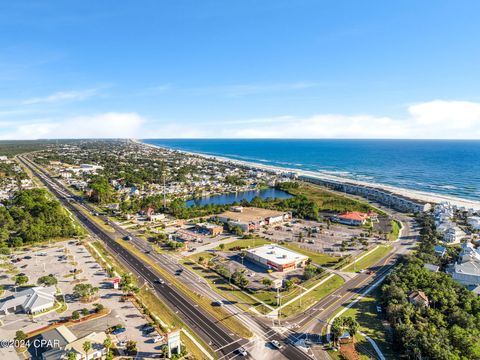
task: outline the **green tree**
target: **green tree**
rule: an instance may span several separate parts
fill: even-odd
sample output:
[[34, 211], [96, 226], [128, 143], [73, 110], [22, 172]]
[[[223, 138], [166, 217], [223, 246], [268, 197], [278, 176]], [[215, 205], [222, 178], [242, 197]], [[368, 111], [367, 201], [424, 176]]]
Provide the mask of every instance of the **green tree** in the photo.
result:
[[136, 342], [132, 340], [128, 340], [126, 344], [126, 350], [128, 354], [133, 354], [137, 352], [137, 344]]
[[262, 284], [267, 287], [269, 287], [273, 285], [273, 281], [269, 278], [265, 277], [262, 280]]
[[109, 183], [106, 177], [102, 176], [98, 176], [91, 182], [90, 187], [92, 190], [92, 194], [90, 198], [91, 200], [100, 204], [105, 204], [113, 200], [113, 189]]
[[18, 286], [24, 285], [24, 284], [28, 283], [29, 279], [26, 275], [17, 275], [15, 279], [15, 284]]
[[292, 280], [285, 280], [284, 283], [284, 290], [287, 291], [288, 291], [293, 287], [294, 283]]
[[78, 297], [82, 299], [87, 301], [91, 301], [95, 295], [100, 290], [96, 287], [94, 287], [90, 284], [78, 284], [74, 286], [73, 290], [73, 294]]
[[58, 282], [55, 276], [53, 275], [48, 275], [40, 277], [37, 281], [38, 286], [39, 285], [48, 286], [52, 286], [57, 284]]
[[21, 330], [17, 330], [15, 334], [15, 338], [14, 339], [20, 342], [25, 341], [27, 339], [27, 335]]
[[85, 341], [83, 344], [83, 349], [85, 353], [85, 357], [87, 358], [88, 357], [88, 353], [92, 348], [92, 343], [89, 341]]
[[104, 346], [107, 350], [108, 353], [112, 345], [112, 343], [111, 339], [107, 336], [104, 341], [103, 344]]
[[137, 285], [136, 287], [136, 282], [132, 274], [130, 273], [126, 273], [122, 275], [119, 286], [122, 291], [126, 294], [139, 291]]

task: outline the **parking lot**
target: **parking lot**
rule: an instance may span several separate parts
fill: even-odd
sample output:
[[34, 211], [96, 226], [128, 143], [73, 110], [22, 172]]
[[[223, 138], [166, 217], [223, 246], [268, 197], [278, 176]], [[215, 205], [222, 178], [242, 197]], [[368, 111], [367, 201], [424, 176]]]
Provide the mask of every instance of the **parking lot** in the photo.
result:
[[257, 230], [258, 235], [276, 242], [280, 241], [289, 242], [302, 243], [302, 246], [309, 250], [336, 256], [356, 255], [360, 254], [365, 246], [359, 243], [355, 246], [350, 246], [342, 249], [342, 242], [349, 242], [354, 238], [362, 238], [366, 240], [369, 245], [380, 241], [380, 237], [377, 235], [368, 236], [368, 231], [361, 227], [341, 225], [341, 224], [304, 220], [298, 221], [294, 220], [286, 224], [268, 227]]
[[[32, 319], [24, 314], [10, 314], [2, 318], [2, 324], [0, 328], [0, 339], [12, 339], [20, 328], [26, 333], [58, 321], [71, 315], [73, 311], [85, 308], [92, 310], [94, 303], [100, 303], [106, 308], [112, 309], [111, 313], [105, 317], [74, 325], [70, 328], [78, 336], [84, 336], [93, 331], [105, 331], [108, 327], [118, 324], [124, 324], [127, 330], [117, 336], [113, 336], [113, 340], [131, 340], [136, 341], [139, 352], [145, 358], [159, 349], [161, 343], [153, 344], [153, 337], [143, 334], [142, 327], [146, 321], [134, 305], [129, 301], [121, 302], [122, 294], [120, 290], [113, 289], [108, 275], [95, 260], [83, 245], [77, 245], [76, 241], [55, 243], [50, 247], [34, 248], [15, 254], [22, 260], [14, 264], [18, 273], [22, 273], [29, 277], [28, 284], [36, 284], [39, 277], [51, 274], [55, 276], [58, 281], [57, 287], [65, 297], [65, 301], [68, 307], [66, 311], [60, 313], [53, 311]], [[88, 283], [99, 288], [98, 298], [90, 303], [83, 303], [73, 296], [73, 289], [76, 283]], [[4, 298], [14, 294], [15, 290], [12, 279], [13, 273], [6, 276], [0, 276], [0, 283], [5, 289]], [[74, 279], [72, 271], [77, 270], [76, 280]]]

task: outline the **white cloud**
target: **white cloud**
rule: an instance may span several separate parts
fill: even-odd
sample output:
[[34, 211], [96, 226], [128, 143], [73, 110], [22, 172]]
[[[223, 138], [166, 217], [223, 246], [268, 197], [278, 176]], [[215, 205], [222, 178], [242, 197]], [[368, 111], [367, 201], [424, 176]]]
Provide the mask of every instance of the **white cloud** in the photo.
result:
[[259, 119], [249, 119], [227, 123], [219, 131], [218, 126], [210, 132], [212, 137], [244, 138], [388, 138], [421, 139], [480, 139], [480, 103], [461, 101], [436, 100], [409, 106], [406, 110], [408, 115], [403, 118], [383, 117], [371, 115], [357, 115], [351, 116], [339, 114], [321, 114], [308, 117], [296, 117], [288, 116]]
[[480, 102], [434, 100], [409, 106], [406, 110], [407, 115], [402, 118], [368, 115], [319, 114], [306, 117], [300, 117], [287, 115], [274, 117], [244, 119], [220, 122], [196, 121], [161, 121], [147, 120], [136, 113], [108, 113], [92, 116], [86, 116], [71, 118], [64, 121], [37, 121], [33, 123], [17, 125], [15, 130], [8, 134], [3, 134], [2, 138], [7, 139], [44, 138], [209, 138], [392, 138], [415, 139], [480, 139]]
[[86, 89], [88, 90], [70, 91], [60, 91], [44, 97], [37, 97], [28, 99], [23, 101], [23, 105], [29, 105], [47, 103], [56, 103], [64, 101], [78, 101], [86, 99], [93, 96], [97, 93], [97, 89]]
[[64, 121], [38, 121], [34, 123], [24, 124], [17, 126], [16, 130], [11, 133], [0, 136], [5, 139], [27, 139], [50, 138], [134, 138], [140, 136], [142, 126], [146, 120], [136, 113], [122, 113], [110, 112], [91, 116], [83, 116], [71, 118]]

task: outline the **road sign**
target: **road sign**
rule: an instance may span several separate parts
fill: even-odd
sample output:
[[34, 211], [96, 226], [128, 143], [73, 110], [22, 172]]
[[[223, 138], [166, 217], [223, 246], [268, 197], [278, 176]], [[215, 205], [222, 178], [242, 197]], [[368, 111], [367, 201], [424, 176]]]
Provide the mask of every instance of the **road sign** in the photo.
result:
[[168, 358], [170, 358], [172, 353], [172, 350], [177, 350], [177, 354], [181, 354], [180, 330], [176, 330], [171, 332], [167, 334], [168, 356]]

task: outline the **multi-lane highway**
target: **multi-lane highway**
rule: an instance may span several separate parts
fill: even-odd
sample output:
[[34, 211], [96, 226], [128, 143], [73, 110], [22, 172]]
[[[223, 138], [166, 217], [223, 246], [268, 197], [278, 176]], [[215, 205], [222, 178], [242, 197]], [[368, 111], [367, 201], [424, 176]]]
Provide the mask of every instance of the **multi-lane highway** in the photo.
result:
[[190, 328], [206, 342], [215, 345], [221, 355], [229, 355], [236, 356], [235, 349], [237, 349], [244, 340], [234, 335], [223, 326], [206, 314], [193, 303], [188, 297], [184, 295], [177, 289], [167, 283], [157, 283], [159, 276], [153, 269], [151, 269], [133, 254], [118, 244], [113, 237], [85, 215], [68, 201], [68, 197], [73, 195], [63, 188], [45, 172], [24, 156], [19, 156], [18, 159], [31, 170], [34, 175], [38, 177], [61, 202], [65, 207], [69, 209], [88, 230], [103, 241], [114, 254], [131, 269], [131, 271], [145, 281], [149, 282], [155, 290], [157, 295], [175, 311]]

